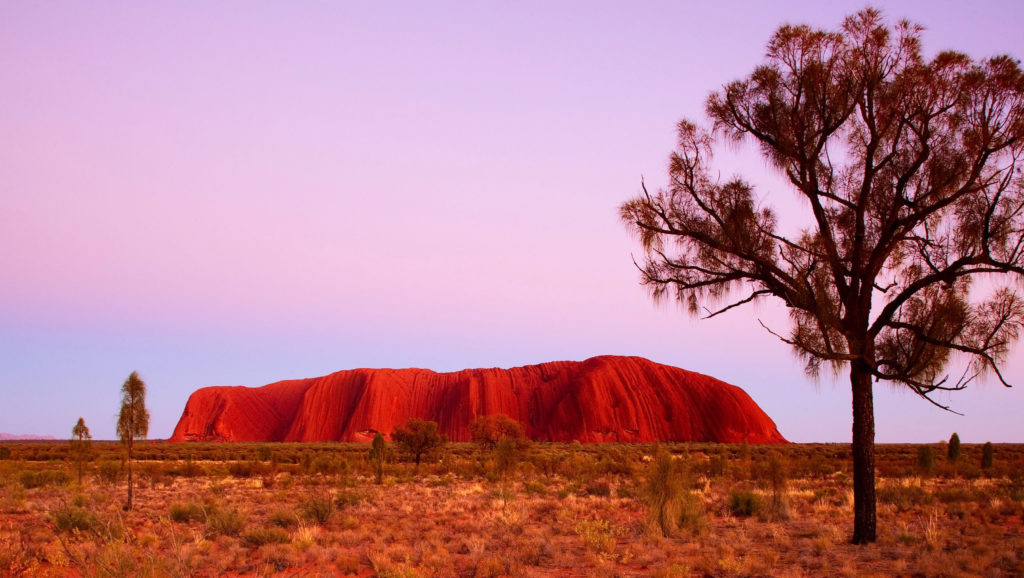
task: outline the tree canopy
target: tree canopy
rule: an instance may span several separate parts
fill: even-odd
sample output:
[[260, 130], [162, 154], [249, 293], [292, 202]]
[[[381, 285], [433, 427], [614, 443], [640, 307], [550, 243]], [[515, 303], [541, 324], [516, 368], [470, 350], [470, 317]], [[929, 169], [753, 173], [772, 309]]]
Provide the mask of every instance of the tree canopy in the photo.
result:
[[[879, 11], [869, 8], [845, 19], [838, 32], [793, 25], [781, 26], [768, 42], [766, 60], [747, 77], [725, 85], [707, 99], [708, 129], [686, 120], [678, 124], [678, 147], [669, 160], [669, 186], [652, 194], [642, 184], [642, 194], [622, 206], [621, 215], [628, 228], [639, 236], [645, 253], [641, 277], [656, 299], [677, 298], [695, 315], [714, 316], [759, 299], [775, 296], [788, 307], [793, 326], [788, 332], [768, 328], [800, 356], [813, 376], [824, 366], [849, 368], [854, 396], [854, 436], [855, 543], [875, 540], [872, 379], [896, 383], [948, 410], [933, 393], [961, 389], [986, 372], [1008, 386], [1000, 368], [1024, 323], [1024, 302], [1009, 285], [998, 285], [999, 279], [1024, 276], [1024, 188], [1019, 161], [1024, 150], [1024, 75], [1015, 59], [1003, 55], [976, 62], [962, 53], [944, 51], [926, 61], [921, 48], [921, 28], [904, 20], [890, 27]], [[711, 153], [725, 141], [755, 143], [768, 164], [783, 174], [806, 209], [801, 230], [781, 231], [777, 214], [742, 176], [719, 181], [710, 170]], [[964, 372], [946, 375], [955, 355], [966, 360]]]

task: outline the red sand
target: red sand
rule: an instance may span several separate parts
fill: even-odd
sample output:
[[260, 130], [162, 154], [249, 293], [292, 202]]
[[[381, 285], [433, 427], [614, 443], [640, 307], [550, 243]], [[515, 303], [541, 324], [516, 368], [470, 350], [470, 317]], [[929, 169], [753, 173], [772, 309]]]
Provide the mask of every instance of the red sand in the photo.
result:
[[686, 441], [786, 443], [771, 420], [742, 389], [711, 377], [636, 357], [599, 356], [582, 362], [554, 362], [509, 369], [469, 369], [448, 374], [419, 369], [360, 369], [340, 371], [324, 377], [284, 381], [261, 387], [206, 387], [193, 392], [170, 441], [369, 441], [377, 431], [386, 435], [411, 416], [437, 422], [441, 431], [454, 441], [470, 440], [469, 424], [478, 416], [501, 413], [520, 421], [531, 439], [549, 441], [614, 442]]

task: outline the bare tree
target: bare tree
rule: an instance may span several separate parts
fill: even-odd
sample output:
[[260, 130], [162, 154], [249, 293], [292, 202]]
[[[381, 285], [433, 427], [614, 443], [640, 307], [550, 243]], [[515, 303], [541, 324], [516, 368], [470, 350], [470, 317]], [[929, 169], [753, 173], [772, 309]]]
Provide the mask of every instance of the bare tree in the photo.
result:
[[[1000, 368], [1022, 327], [1024, 304], [1010, 287], [996, 287], [996, 281], [1024, 276], [1024, 182], [1019, 161], [1024, 150], [1024, 76], [1015, 60], [1005, 55], [978, 62], [960, 53], [942, 52], [927, 62], [921, 55], [920, 27], [904, 21], [890, 27], [877, 10], [867, 9], [845, 19], [837, 32], [785, 25], [768, 42], [766, 59], [749, 77], [729, 83], [709, 96], [705, 110], [714, 127], [708, 131], [684, 120], [678, 124], [678, 148], [670, 157], [668, 187], [652, 195], [642, 184], [643, 194], [620, 207], [627, 227], [639, 236], [646, 254], [641, 276], [655, 299], [672, 297], [687, 305], [691, 314], [711, 317], [768, 296], [779, 298], [789, 309], [793, 327], [786, 333], [771, 332], [794, 349], [813, 376], [824, 366], [849, 369], [853, 398], [854, 544], [876, 540], [872, 379], [895, 383], [948, 410], [933, 393], [964, 389], [976, 376], [989, 372], [1008, 387]], [[783, 173], [806, 208], [803, 229], [791, 234], [778, 230], [776, 214], [757, 200], [752, 186], [739, 177], [725, 182], [711, 178], [709, 162], [717, 137], [755, 143], [768, 163]], [[945, 374], [954, 355], [966, 362], [958, 380]]]
[[126, 446], [127, 456], [128, 481], [126, 510], [131, 510], [133, 506], [133, 443], [136, 438], [143, 439], [147, 436], [150, 416], [145, 404], [146, 386], [139, 376], [137, 371], [133, 371], [122, 386], [122, 400], [117, 427], [118, 436]]
[[78, 483], [81, 487], [85, 464], [91, 457], [91, 449], [92, 436], [82, 417], [80, 417], [76, 423], [72, 430], [72, 436], [69, 443], [70, 454], [76, 465], [78, 477]]

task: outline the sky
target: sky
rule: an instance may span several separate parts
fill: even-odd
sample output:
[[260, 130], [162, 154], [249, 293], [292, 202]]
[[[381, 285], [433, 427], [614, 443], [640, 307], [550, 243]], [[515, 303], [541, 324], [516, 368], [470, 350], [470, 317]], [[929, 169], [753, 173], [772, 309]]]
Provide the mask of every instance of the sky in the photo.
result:
[[[66, 437], [81, 416], [97, 439], [113, 439], [122, 382], [136, 369], [148, 385], [149, 438], [168, 438], [193, 390], [210, 385], [257, 385], [360, 367], [422, 367], [444, 372], [471, 367], [508, 367], [606, 354], [634, 355], [708, 374], [744, 388], [792, 442], [849, 442], [852, 425], [847, 376], [807, 378], [801, 362], [757, 321], [785, 332], [787, 315], [773, 303], [743, 308], [710, 320], [694, 319], [673, 304], [652, 304], [633, 263], [641, 249], [618, 219], [618, 206], [639, 192], [641, 178], [653, 189], [664, 185], [678, 120], [702, 120], [707, 94], [754, 70], [774, 29], [787, 22], [833, 28], [864, 4], [844, 1], [714, 2], [57, 2], [0, 2], [0, 432]], [[909, 393], [880, 383], [875, 391], [878, 442], [934, 442], [958, 432], [964, 443], [1024, 441], [1024, 345], [1006, 363], [1011, 390], [988, 378], [940, 399], [965, 415], [946, 413]], [[906, 18], [924, 25], [924, 52], [955, 49], [980, 59], [1004, 53], [1024, 57], [1023, 6], [1013, 2], [939, 2], [890, 2], [880, 6], [891, 20]], [[722, 176], [741, 174], [757, 185], [764, 201], [799, 222], [794, 196], [749, 145], [715, 157]]]

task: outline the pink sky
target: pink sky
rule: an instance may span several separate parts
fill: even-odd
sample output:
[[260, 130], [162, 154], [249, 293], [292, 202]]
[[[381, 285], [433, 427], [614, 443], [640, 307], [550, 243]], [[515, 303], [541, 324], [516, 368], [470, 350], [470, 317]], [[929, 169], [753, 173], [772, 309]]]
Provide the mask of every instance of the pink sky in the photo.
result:
[[[771, 305], [701, 322], [676, 309], [651, 305], [630, 259], [639, 249], [617, 220], [617, 206], [637, 192], [641, 176], [654, 188], [663, 184], [677, 120], [700, 119], [708, 92], [753, 70], [773, 29], [786, 22], [833, 27], [864, 4], [851, 2], [659, 3], [245, 3], [7, 3], [0, 5], [0, 351], [0, 431], [67, 436], [80, 415], [100, 439], [113, 438], [121, 382], [135, 369], [148, 381], [152, 438], [169, 437], [190, 392], [205, 385], [255, 385], [356, 367], [504, 367], [605, 354], [635, 355], [709, 374], [745, 388], [792, 441], [850, 441], [850, 400], [845, 377], [811, 382], [788, 348], [760, 329], [757, 318], [785, 330], [786, 316]], [[1024, 442], [1024, 394], [989, 380], [945, 399], [966, 417], [944, 413], [911, 395], [881, 385], [875, 397], [878, 441], [938, 441], [957, 431], [965, 442]], [[925, 51], [958, 49], [978, 58], [1004, 53], [1024, 56], [1019, 27], [1024, 9], [1010, 2], [892, 2], [884, 7], [889, 18], [909, 18], [926, 26]], [[798, 206], [755, 154], [738, 150], [720, 159], [723, 174], [753, 174], [767, 200], [786, 211]], [[1012, 383], [1024, 384], [1023, 349], [1017, 348], [1006, 372]]]

